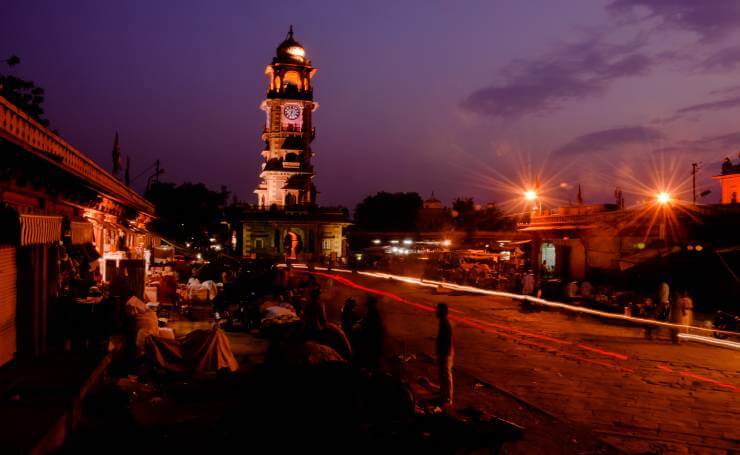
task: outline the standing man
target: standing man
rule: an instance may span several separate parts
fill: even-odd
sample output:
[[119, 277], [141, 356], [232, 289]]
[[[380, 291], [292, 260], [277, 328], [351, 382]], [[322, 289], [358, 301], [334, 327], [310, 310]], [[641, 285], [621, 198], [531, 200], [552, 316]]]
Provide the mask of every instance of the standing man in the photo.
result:
[[[687, 291], [680, 291], [676, 293], [676, 297], [671, 307], [670, 322], [680, 325], [691, 325], [693, 318], [693, 302]], [[671, 328], [670, 330], [672, 342], [675, 344], [679, 343], [679, 329], [675, 328]], [[688, 333], [689, 329], [680, 330]]]
[[522, 294], [531, 296], [534, 292], [535, 288], [535, 278], [531, 268], [524, 276], [522, 280]]
[[454, 358], [453, 335], [451, 325], [448, 318], [448, 306], [444, 303], [438, 303], [436, 309], [436, 315], [439, 321], [439, 327], [436, 342], [436, 350], [439, 373], [440, 394], [443, 405], [451, 405], [453, 402], [453, 381], [452, 370]]
[[349, 338], [353, 337], [352, 336], [354, 324], [357, 322], [356, 313], [356, 302], [354, 298], [350, 297], [346, 301], [341, 311], [341, 320], [342, 328], [345, 334]]
[[[693, 301], [688, 291], [684, 291], [681, 298], [682, 302], [681, 308], [682, 310], [682, 324], [684, 325], [691, 326], [693, 323]], [[689, 328], [685, 329], [686, 333], [689, 333]]]

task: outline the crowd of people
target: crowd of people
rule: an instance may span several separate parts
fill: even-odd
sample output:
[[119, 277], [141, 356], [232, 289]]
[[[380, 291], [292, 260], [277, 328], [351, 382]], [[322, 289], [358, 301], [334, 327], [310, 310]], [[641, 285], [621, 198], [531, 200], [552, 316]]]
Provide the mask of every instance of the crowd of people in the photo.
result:
[[[247, 326], [260, 330], [261, 335], [270, 340], [268, 359], [272, 364], [313, 365], [326, 362], [341, 362], [350, 364], [372, 373], [382, 373], [386, 354], [386, 330], [377, 296], [368, 294], [360, 298], [348, 297], [338, 313], [336, 323], [329, 320], [322, 295], [332, 284], [331, 279], [322, 286], [314, 274], [282, 268], [274, 270], [271, 292], [258, 296], [249, 304], [253, 309], [248, 311], [253, 321]], [[453, 382], [452, 373], [454, 354], [452, 327], [449, 321], [447, 306], [441, 302], [437, 308], [439, 331], [436, 346], [439, 374], [439, 388], [442, 404], [449, 405], [453, 400]]]
[[[612, 312], [618, 312], [630, 316], [672, 323], [678, 325], [691, 326], [694, 321], [694, 303], [690, 293], [687, 289], [679, 288], [673, 294], [667, 281], [661, 281], [654, 292], [618, 291], [613, 288], [603, 285], [595, 286], [588, 281], [579, 282], [571, 281], [562, 287], [562, 294], [552, 295], [552, 290], [548, 296], [547, 284], [536, 278], [530, 269], [523, 277], [520, 289], [520, 294], [548, 298], [555, 298], [573, 304], [585, 306]], [[647, 325], [645, 329], [646, 338], [652, 339], [657, 330], [655, 325]], [[678, 328], [669, 328], [670, 338], [675, 343], [679, 343]], [[558, 280], [556, 284], [556, 292], [560, 291], [561, 286]]]
[[[298, 351], [306, 354], [302, 360], [309, 363], [324, 360], [339, 360], [352, 363], [364, 368], [375, 371], [381, 369], [385, 331], [382, 318], [379, 311], [377, 298], [373, 295], [367, 295], [361, 307], [354, 298], [347, 299], [341, 311], [341, 319], [338, 324], [328, 321], [325, 306], [321, 299], [322, 288], [315, 276], [307, 273], [296, 273], [283, 269], [277, 271], [272, 293], [256, 299], [253, 305], [258, 308], [259, 320], [257, 324], [268, 337], [272, 338], [274, 353], [285, 358], [294, 359]], [[315, 351], [320, 355], [314, 356]]]
[[446, 281], [488, 289], [511, 291], [517, 288], [522, 276], [522, 265], [520, 260], [496, 260], [492, 258], [484, 260], [476, 260], [453, 254], [444, 254], [430, 261], [424, 271], [423, 278], [431, 280]]

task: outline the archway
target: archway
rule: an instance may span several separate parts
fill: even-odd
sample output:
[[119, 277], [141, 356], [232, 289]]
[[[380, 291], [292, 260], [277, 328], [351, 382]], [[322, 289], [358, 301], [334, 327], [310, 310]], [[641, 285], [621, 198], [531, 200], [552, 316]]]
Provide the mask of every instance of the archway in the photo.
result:
[[292, 231], [288, 231], [284, 239], [284, 251], [287, 259], [297, 259], [298, 254], [302, 253], [303, 245], [303, 241], [300, 235]]

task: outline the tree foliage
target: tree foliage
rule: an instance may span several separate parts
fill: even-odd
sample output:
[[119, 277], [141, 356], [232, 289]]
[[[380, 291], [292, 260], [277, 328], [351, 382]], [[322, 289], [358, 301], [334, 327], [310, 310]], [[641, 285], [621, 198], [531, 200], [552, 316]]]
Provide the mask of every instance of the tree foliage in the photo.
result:
[[494, 231], [509, 230], [514, 228], [514, 222], [510, 217], [506, 217], [502, 211], [493, 203], [489, 203], [482, 207], [474, 203], [473, 198], [456, 198], [452, 205], [455, 224], [457, 229], [469, 231], [474, 230], [489, 230]]
[[155, 182], [146, 190], [145, 195], [156, 207], [157, 218], [153, 225], [155, 231], [172, 240], [179, 242], [190, 242], [205, 245], [212, 234], [219, 231], [219, 224], [223, 219], [229, 197], [229, 191], [223, 185], [219, 191], [213, 191], [209, 189], [202, 183], [185, 183], [178, 185], [168, 182]]
[[[45, 93], [43, 88], [35, 85], [35, 83], [9, 74], [0, 74], [0, 95], [24, 112], [47, 128], [51, 124], [44, 116], [43, 106]], [[16, 56], [12, 56], [5, 61], [10, 67], [20, 63], [20, 59]]]
[[368, 196], [355, 207], [355, 221], [360, 229], [371, 231], [412, 231], [416, 229], [418, 215], [423, 203], [419, 194], [415, 192], [400, 192], [396, 193], [381, 192]]

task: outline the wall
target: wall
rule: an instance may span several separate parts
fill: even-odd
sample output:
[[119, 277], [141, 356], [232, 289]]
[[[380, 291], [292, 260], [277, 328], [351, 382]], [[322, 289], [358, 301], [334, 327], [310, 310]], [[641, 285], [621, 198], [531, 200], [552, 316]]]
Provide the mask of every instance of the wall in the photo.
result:
[[729, 174], [717, 177], [720, 181], [721, 185], [721, 204], [730, 204], [732, 200], [732, 194], [735, 193], [736, 197], [736, 203], [740, 203], [740, 174]]

